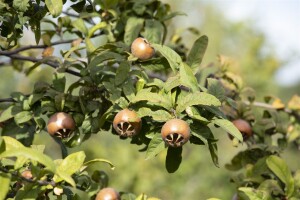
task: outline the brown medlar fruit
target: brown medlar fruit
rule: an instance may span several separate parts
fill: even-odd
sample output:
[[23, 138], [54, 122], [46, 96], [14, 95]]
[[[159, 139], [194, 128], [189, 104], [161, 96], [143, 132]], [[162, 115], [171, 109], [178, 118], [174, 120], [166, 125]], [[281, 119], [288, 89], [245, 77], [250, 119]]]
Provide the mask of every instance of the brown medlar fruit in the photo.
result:
[[50, 117], [48, 122], [47, 127], [48, 132], [50, 135], [62, 138], [68, 138], [72, 133], [75, 129], [76, 125], [75, 126], [75, 122], [72, 117], [72, 116], [66, 113], [62, 112], [58, 112]]
[[139, 118], [136, 112], [128, 109], [125, 109], [117, 113], [113, 121], [113, 126], [115, 130], [120, 136], [125, 137], [130, 137], [135, 135], [139, 133], [141, 128], [142, 124], [141, 118]]
[[155, 51], [154, 49], [146, 39], [139, 37], [140, 38], [136, 38], [131, 45], [131, 53], [132, 53], [134, 57], [136, 57], [141, 60], [145, 60], [149, 59], [153, 57], [155, 53]]
[[164, 124], [161, 130], [161, 134], [163, 139], [166, 143], [168, 145], [172, 147], [179, 147], [185, 144], [189, 139], [191, 135], [191, 133], [190, 128], [188, 123], [180, 119], [171, 119]]
[[252, 129], [250, 125], [246, 120], [240, 119], [235, 119], [237, 120], [233, 120], [232, 122], [235, 126], [242, 134], [244, 139], [247, 139], [252, 136], [253, 132], [252, 134]]
[[104, 188], [99, 191], [97, 195], [95, 200], [121, 200], [120, 194], [114, 189], [112, 188], [107, 187], [109, 188]]

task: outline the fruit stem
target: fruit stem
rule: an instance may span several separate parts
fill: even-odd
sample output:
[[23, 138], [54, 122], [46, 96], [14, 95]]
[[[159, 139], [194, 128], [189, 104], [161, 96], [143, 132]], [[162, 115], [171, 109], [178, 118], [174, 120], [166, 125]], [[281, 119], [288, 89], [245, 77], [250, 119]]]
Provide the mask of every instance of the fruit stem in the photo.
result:
[[61, 149], [62, 157], [63, 159], [67, 157], [68, 155], [68, 151], [66, 147], [60, 138], [58, 138], [54, 136], [55, 137], [52, 137], [55, 141], [59, 145]]

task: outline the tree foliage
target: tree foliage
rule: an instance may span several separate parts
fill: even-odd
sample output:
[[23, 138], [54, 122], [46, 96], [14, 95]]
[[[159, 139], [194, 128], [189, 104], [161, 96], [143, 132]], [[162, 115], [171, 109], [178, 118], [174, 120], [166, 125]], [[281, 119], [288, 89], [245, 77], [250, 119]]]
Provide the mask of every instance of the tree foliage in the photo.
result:
[[[246, 144], [247, 149], [238, 153], [226, 167], [230, 170], [237, 171], [241, 169], [241, 173], [231, 179], [236, 184], [239, 199], [299, 199], [300, 180], [299, 171], [291, 172], [288, 165], [280, 156], [288, 145], [300, 146], [299, 105], [299, 96], [293, 97], [288, 105], [284, 105], [279, 98], [267, 96], [264, 103], [255, 101], [255, 93], [253, 89], [242, 86], [240, 77], [229, 70], [230, 61], [221, 55], [216, 63], [206, 66], [201, 63], [209, 42], [208, 36], [199, 34], [189, 52], [179, 39], [170, 46], [166, 37], [168, 33], [167, 21], [183, 13], [171, 11], [170, 6], [159, 1], [91, 0], [75, 1], [52, 0], [20, 1], [0, 1], [1, 24], [0, 55], [10, 58], [8, 65], [23, 70], [26, 75], [37, 73], [37, 69], [45, 66], [55, 68], [51, 83], [41, 81], [36, 82], [31, 94], [12, 93], [10, 98], [1, 99], [1, 103], [5, 103], [5, 109], [1, 112], [0, 119], [2, 129], [0, 140], [0, 199], [10, 198], [21, 199], [55, 199], [63, 196], [69, 199], [94, 199], [100, 189], [108, 186], [107, 175], [102, 171], [87, 171], [88, 166], [95, 163], [105, 163], [115, 168], [110, 161], [99, 158], [86, 161], [86, 154], [82, 151], [69, 154], [68, 149], [75, 147], [90, 139], [92, 135], [105, 131], [118, 135], [113, 126], [114, 117], [120, 110], [129, 109], [135, 112], [142, 121], [140, 133], [131, 137], [116, 136], [115, 139], [128, 139], [132, 145], [141, 146], [146, 159], [154, 159], [163, 151], [167, 151], [165, 162], [166, 173], [175, 173], [182, 162], [182, 152], [186, 145], [205, 145], [215, 166], [219, 167], [218, 154], [218, 141], [214, 134], [215, 130], [228, 132], [234, 145]], [[53, 160], [44, 153], [44, 146], [32, 144], [35, 134], [45, 131], [49, 117], [58, 112], [70, 113], [77, 126], [71, 136], [66, 138], [52, 137], [61, 147], [62, 159]], [[191, 135], [188, 144], [176, 148], [167, 145], [160, 135], [161, 127], [169, 120], [175, 118], [182, 119], [188, 123]], [[135, 57], [130, 50], [131, 43], [139, 36], [147, 39], [156, 52], [154, 57], [144, 61]], [[253, 135], [246, 137], [231, 121], [235, 119], [243, 119], [251, 125]], [[35, 37], [36, 45], [20, 46], [18, 41], [22, 38], [25, 27], [32, 30]], [[144, 194], [134, 195], [129, 192], [121, 192], [121, 199], [153, 199]], [[60, 51], [59, 57], [53, 55], [54, 47], [61, 44], [68, 44], [68, 48]], [[41, 58], [33, 57], [28, 52], [33, 49], [44, 49]], [[67, 84], [66, 73], [76, 77], [71, 84]], [[24, 177], [21, 173], [27, 170], [31, 171], [32, 177]], [[127, 130], [135, 119], [129, 118]], [[172, 135], [171, 139], [179, 140], [179, 136]], [[23, 65], [25, 61], [31, 65]]]

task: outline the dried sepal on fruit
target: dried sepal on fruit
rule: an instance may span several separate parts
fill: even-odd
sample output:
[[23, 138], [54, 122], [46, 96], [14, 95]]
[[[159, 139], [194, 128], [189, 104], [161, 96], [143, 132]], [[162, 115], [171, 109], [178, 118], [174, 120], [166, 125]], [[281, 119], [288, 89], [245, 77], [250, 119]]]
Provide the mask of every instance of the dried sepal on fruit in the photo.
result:
[[139, 37], [140, 38], [136, 38], [131, 45], [131, 52], [134, 57], [136, 57], [141, 60], [146, 60], [152, 58], [154, 56], [155, 52], [154, 48], [151, 45], [145, 38]]
[[190, 128], [188, 123], [180, 119], [171, 119], [164, 124], [161, 130], [161, 133], [162, 137], [166, 144], [172, 147], [179, 147], [185, 144], [189, 139], [191, 135], [191, 133]]
[[51, 116], [49, 119], [47, 126], [48, 133], [53, 136], [55, 136], [61, 138], [66, 138], [70, 137], [70, 136], [75, 129], [76, 125], [74, 120], [73, 120], [72, 116], [66, 113], [62, 112], [58, 112]]
[[117, 113], [113, 121], [113, 126], [115, 130], [120, 136], [125, 137], [130, 137], [135, 135], [139, 133], [141, 129], [142, 123], [141, 118], [139, 118], [136, 112], [128, 109], [125, 109]]

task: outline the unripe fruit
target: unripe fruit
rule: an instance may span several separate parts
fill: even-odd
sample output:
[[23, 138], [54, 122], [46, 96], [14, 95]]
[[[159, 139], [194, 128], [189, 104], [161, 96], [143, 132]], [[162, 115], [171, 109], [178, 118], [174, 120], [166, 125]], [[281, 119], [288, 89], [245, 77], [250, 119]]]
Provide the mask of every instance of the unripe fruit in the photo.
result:
[[237, 119], [231, 122], [236, 126], [236, 127], [242, 134], [244, 139], [248, 139], [251, 135], [252, 137], [252, 129], [249, 123], [246, 121], [242, 119]]
[[119, 193], [114, 189], [112, 188], [104, 188], [100, 190], [97, 195], [95, 200], [121, 200]]
[[164, 124], [161, 130], [161, 134], [164, 141], [170, 146], [175, 147], [179, 147], [183, 145], [189, 140], [191, 133], [188, 123], [180, 119], [171, 119]]
[[149, 59], [153, 57], [155, 53], [155, 51], [154, 49], [146, 39], [139, 37], [140, 38], [136, 38], [131, 45], [131, 52], [133, 55], [134, 56], [141, 60], [145, 60]]
[[142, 124], [141, 118], [139, 118], [135, 111], [132, 111], [128, 109], [125, 109], [117, 113], [113, 121], [113, 126], [116, 132], [121, 136], [126, 137], [130, 137], [135, 135], [139, 133], [141, 128]]
[[33, 176], [30, 170], [24, 170], [21, 174], [22, 177], [26, 179], [32, 179], [33, 177]]
[[72, 117], [72, 116], [66, 113], [62, 112], [59, 112], [51, 116], [48, 122], [47, 127], [48, 132], [50, 135], [62, 138], [67, 138], [71, 135], [75, 128], [75, 122]]

